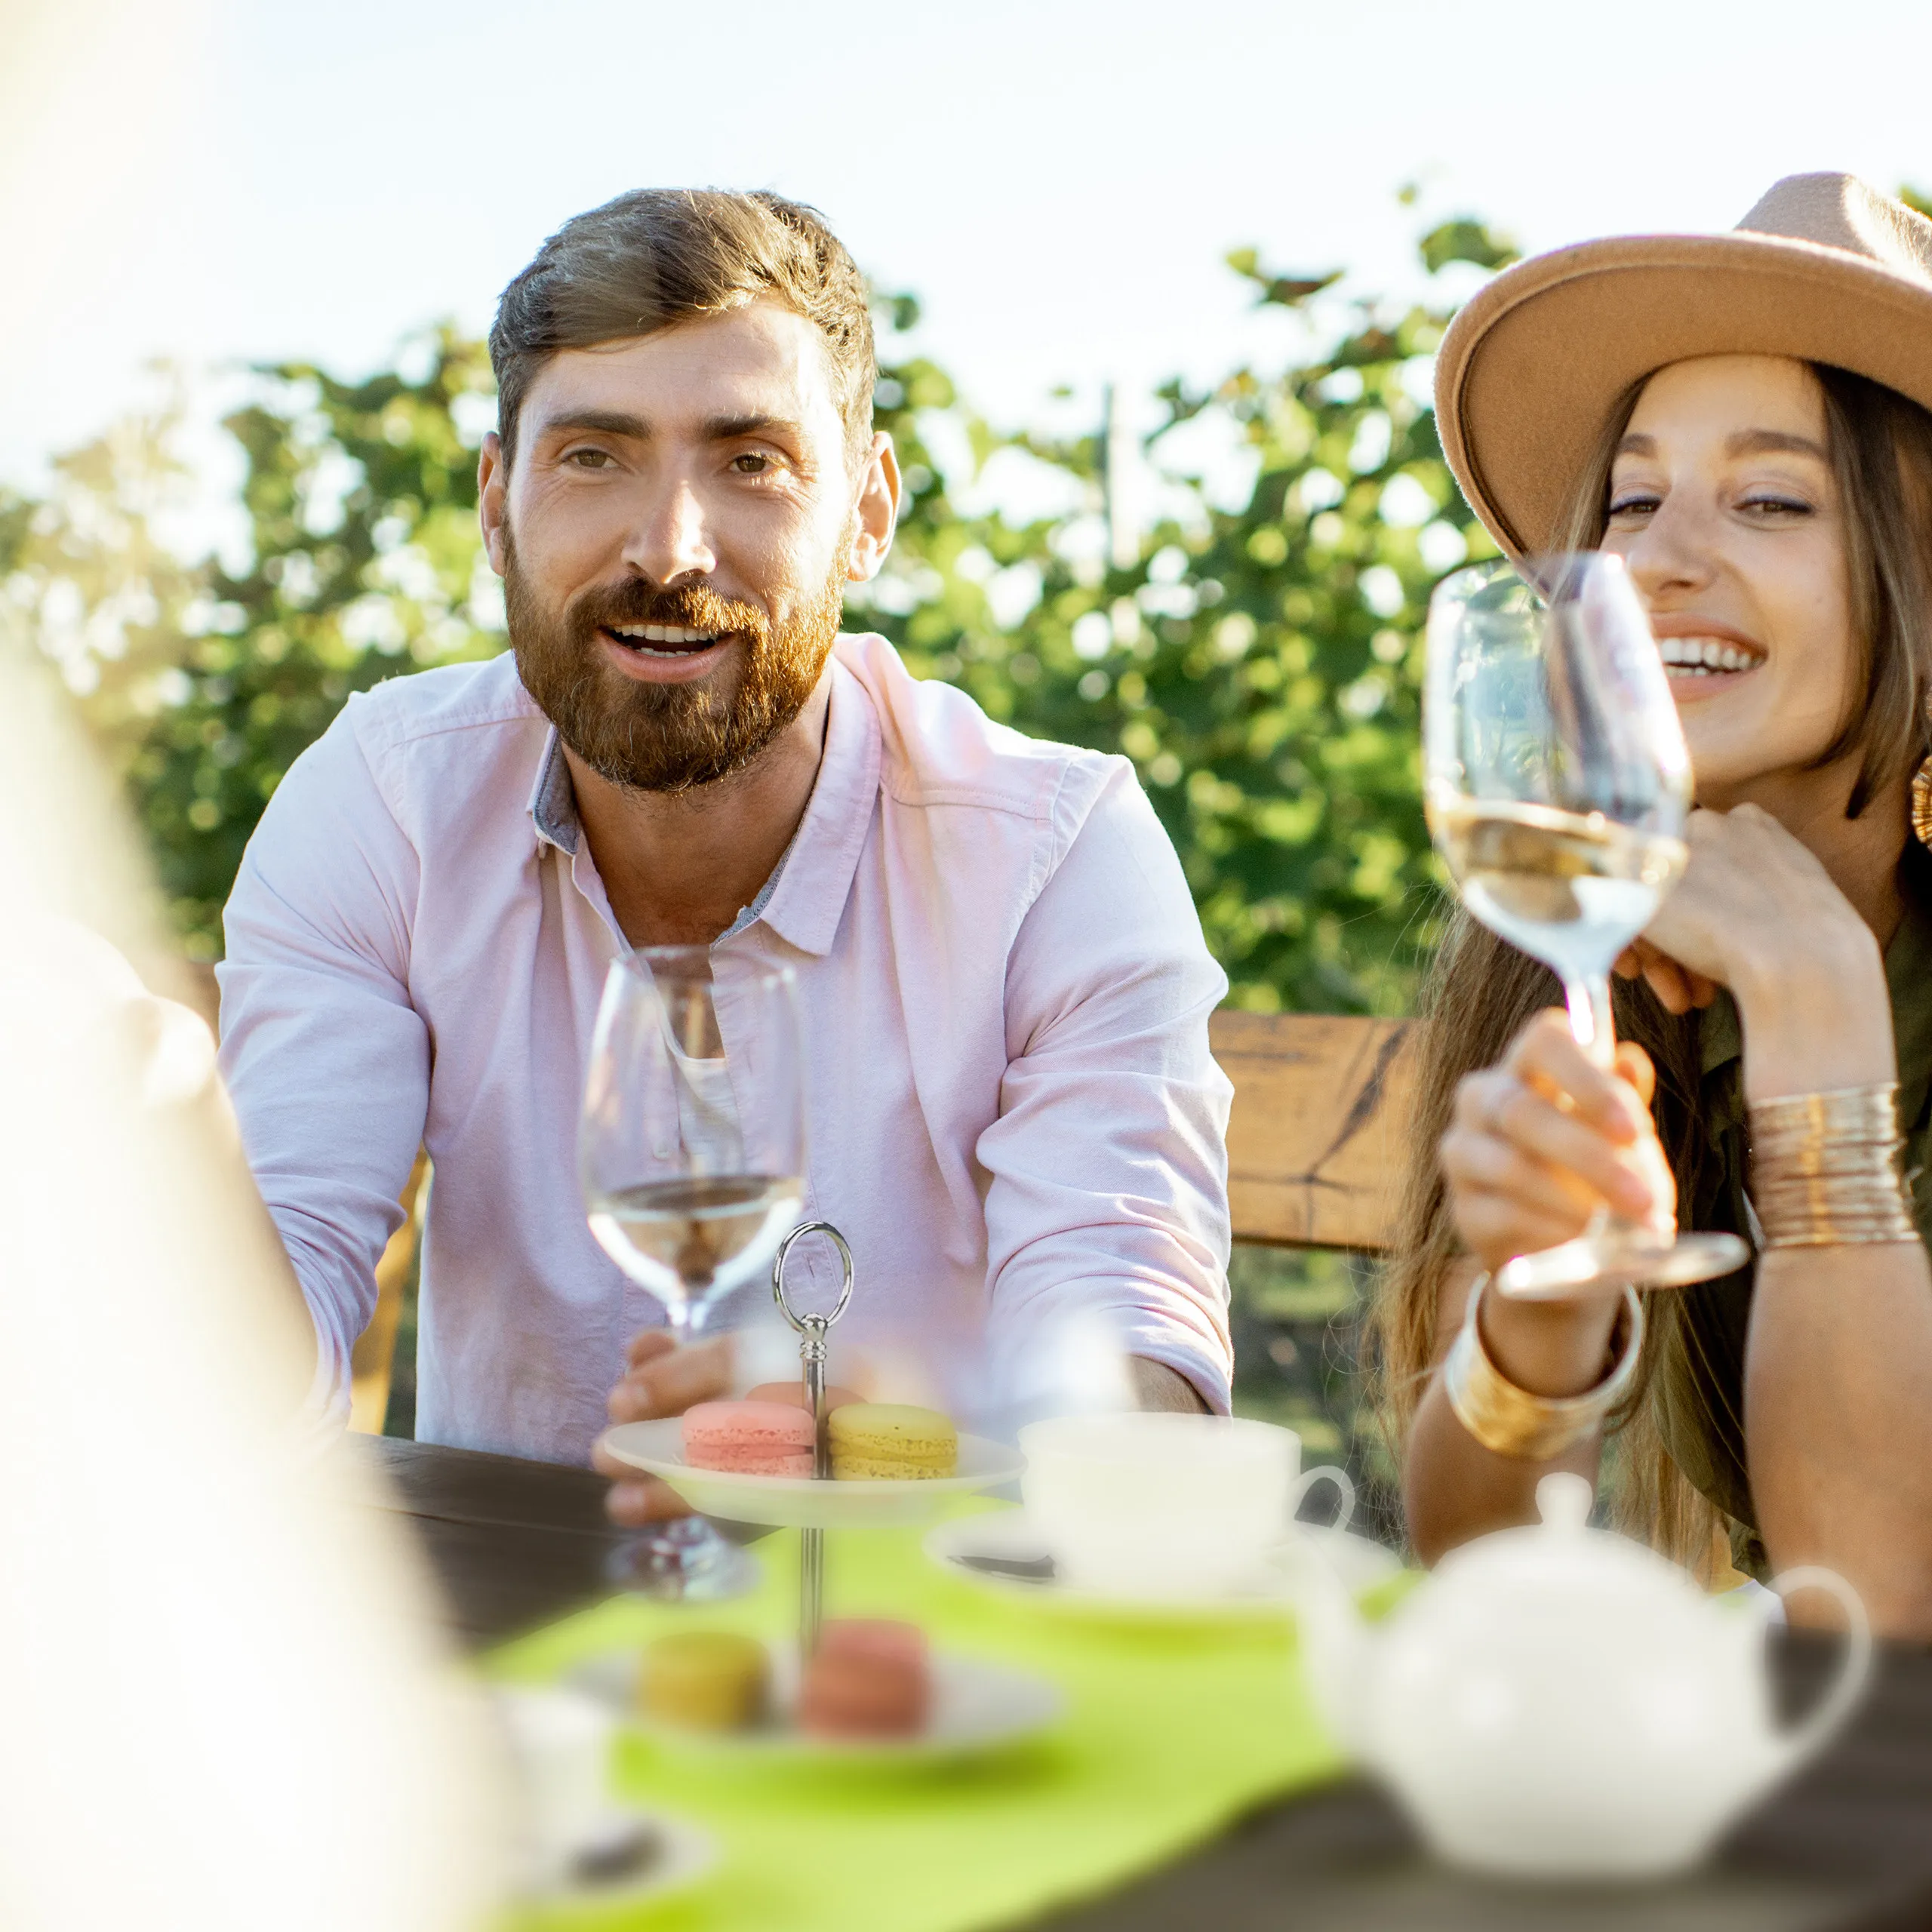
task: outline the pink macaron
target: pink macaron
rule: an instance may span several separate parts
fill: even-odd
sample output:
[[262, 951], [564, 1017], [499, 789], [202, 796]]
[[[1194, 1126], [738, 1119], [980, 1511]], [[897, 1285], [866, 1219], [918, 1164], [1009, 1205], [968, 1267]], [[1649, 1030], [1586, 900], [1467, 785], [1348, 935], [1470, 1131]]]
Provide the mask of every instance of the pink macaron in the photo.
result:
[[805, 1666], [796, 1712], [800, 1728], [811, 1735], [852, 1738], [902, 1737], [915, 1734], [924, 1727], [931, 1710], [933, 1690], [931, 1665], [924, 1634], [911, 1625], [876, 1620], [848, 1620], [825, 1623], [817, 1649]]
[[811, 1477], [814, 1470], [814, 1429], [812, 1418], [801, 1408], [783, 1403], [746, 1400], [709, 1402], [692, 1407], [683, 1417], [683, 1441], [687, 1462], [694, 1467], [740, 1473]]

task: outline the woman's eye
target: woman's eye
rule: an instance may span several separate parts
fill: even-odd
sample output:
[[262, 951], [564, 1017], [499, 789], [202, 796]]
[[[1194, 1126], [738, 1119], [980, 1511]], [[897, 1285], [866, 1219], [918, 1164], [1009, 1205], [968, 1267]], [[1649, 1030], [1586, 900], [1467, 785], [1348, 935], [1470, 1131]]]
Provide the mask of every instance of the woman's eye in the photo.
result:
[[1740, 509], [1758, 521], [1787, 516], [1802, 516], [1811, 513], [1812, 506], [1803, 500], [1780, 495], [1758, 495], [1743, 500]]
[[1606, 513], [1612, 519], [1654, 513], [1662, 500], [1657, 493], [1638, 490], [1629, 490], [1614, 496]]

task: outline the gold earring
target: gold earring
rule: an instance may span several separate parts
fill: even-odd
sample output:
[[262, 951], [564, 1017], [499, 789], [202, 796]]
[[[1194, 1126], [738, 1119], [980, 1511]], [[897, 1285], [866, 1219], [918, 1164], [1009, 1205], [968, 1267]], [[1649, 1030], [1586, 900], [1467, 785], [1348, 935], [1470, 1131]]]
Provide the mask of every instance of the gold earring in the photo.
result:
[[1913, 832], [1922, 844], [1932, 848], [1932, 755], [1928, 755], [1920, 764], [1912, 780], [1911, 788], [1911, 819]]

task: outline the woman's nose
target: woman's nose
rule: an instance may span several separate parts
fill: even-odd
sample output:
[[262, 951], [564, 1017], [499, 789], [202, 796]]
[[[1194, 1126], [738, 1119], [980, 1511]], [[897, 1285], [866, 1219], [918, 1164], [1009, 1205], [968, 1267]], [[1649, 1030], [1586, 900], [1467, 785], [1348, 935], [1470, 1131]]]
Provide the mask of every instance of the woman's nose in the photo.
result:
[[1668, 592], [1697, 589], [1711, 581], [1717, 571], [1712, 530], [1695, 508], [1673, 491], [1623, 550], [1626, 564], [1641, 592], [1652, 601]]

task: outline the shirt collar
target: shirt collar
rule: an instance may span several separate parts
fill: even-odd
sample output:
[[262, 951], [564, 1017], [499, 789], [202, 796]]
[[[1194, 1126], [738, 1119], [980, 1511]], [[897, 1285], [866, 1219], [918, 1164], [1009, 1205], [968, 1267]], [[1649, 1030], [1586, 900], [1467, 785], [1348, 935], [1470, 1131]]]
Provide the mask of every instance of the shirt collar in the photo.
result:
[[574, 789], [558, 733], [554, 725], [549, 729], [528, 807], [538, 845], [549, 844], [574, 858], [578, 849], [580, 830]]
[[821, 957], [830, 951], [875, 810], [881, 764], [881, 731], [871, 699], [858, 679], [834, 652], [826, 674], [831, 681], [824, 749], [812, 796], [763, 917], [782, 940], [802, 951]]
[[[733, 937], [761, 915], [788, 944], [820, 956], [830, 951], [872, 816], [881, 764], [881, 731], [870, 699], [860, 681], [834, 655], [824, 673], [831, 681], [824, 747], [811, 798], [795, 837], [767, 885], [724, 937]], [[528, 805], [537, 844], [550, 845], [574, 859], [581, 834], [573, 787], [558, 733], [551, 727]]]

